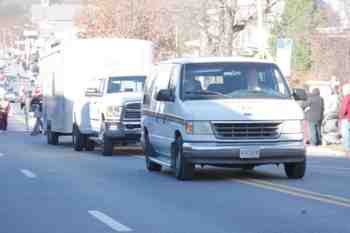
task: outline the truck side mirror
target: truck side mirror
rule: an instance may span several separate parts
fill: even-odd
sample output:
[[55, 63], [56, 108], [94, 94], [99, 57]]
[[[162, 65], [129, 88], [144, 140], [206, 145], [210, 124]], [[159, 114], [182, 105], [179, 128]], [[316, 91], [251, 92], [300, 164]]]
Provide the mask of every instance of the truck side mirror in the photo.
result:
[[157, 95], [156, 98], [157, 101], [169, 102], [173, 102], [174, 100], [174, 98], [172, 90], [168, 89], [162, 89], [164, 90], [160, 90]]
[[294, 89], [293, 90], [293, 96], [296, 101], [303, 101], [307, 100], [307, 95], [305, 90], [300, 88], [296, 88]]

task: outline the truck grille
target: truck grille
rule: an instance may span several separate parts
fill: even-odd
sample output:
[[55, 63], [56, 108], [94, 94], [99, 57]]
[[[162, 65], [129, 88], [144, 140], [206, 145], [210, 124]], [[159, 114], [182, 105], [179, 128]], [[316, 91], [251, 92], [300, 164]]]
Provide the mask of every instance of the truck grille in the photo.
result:
[[126, 104], [124, 110], [124, 120], [135, 120], [140, 121], [141, 117], [141, 103], [128, 103], [130, 104]]
[[276, 122], [266, 122], [256, 123], [258, 122], [250, 123], [213, 123], [213, 126], [216, 137], [223, 139], [232, 139], [236, 140], [253, 139], [274, 139], [279, 137], [279, 127], [280, 123]]

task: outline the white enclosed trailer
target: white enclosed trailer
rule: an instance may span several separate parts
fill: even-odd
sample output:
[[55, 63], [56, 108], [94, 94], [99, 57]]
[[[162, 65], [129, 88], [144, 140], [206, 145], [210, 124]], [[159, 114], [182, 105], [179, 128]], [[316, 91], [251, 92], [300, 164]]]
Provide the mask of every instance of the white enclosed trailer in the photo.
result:
[[63, 43], [50, 49], [50, 51], [42, 56], [40, 62], [40, 78], [42, 81], [44, 100], [44, 104], [43, 113], [45, 130], [47, 134], [49, 144], [58, 144], [58, 137], [72, 134], [74, 122], [79, 120], [83, 116], [76, 116], [75, 112], [84, 113], [84, 110], [76, 111], [76, 104], [84, 98], [87, 82], [105, 70], [119, 70], [140, 73], [147, 75], [151, 68], [153, 60], [153, 46], [151, 42], [142, 40], [118, 39], [79, 39]]

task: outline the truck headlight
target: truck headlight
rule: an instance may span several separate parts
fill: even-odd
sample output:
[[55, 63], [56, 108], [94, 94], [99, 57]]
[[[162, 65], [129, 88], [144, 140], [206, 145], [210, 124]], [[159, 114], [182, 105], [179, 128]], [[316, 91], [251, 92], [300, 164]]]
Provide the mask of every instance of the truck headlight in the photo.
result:
[[119, 106], [108, 106], [106, 109], [106, 118], [111, 119], [119, 119], [121, 115], [121, 107]]
[[292, 120], [288, 121], [284, 121], [280, 126], [279, 130], [281, 134], [300, 134], [304, 132], [303, 128], [303, 121], [299, 120]]
[[210, 122], [204, 121], [188, 121], [185, 126], [186, 128], [186, 132], [187, 134], [200, 135], [212, 135], [213, 133]]

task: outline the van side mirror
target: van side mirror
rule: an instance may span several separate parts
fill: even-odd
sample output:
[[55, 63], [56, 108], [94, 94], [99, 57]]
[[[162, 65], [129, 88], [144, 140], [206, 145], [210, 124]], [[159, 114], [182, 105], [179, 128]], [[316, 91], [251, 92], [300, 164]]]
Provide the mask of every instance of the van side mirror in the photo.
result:
[[100, 94], [99, 90], [97, 89], [99, 88], [87, 88], [85, 92], [85, 96], [89, 97], [94, 96], [99, 96]]
[[307, 100], [307, 95], [305, 90], [300, 88], [296, 88], [294, 89], [293, 90], [293, 96], [296, 101], [303, 101]]
[[156, 98], [157, 101], [169, 102], [173, 102], [174, 100], [174, 98], [172, 90], [168, 89], [162, 89], [164, 90], [160, 90], [157, 95]]

